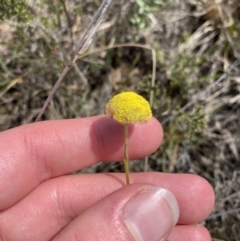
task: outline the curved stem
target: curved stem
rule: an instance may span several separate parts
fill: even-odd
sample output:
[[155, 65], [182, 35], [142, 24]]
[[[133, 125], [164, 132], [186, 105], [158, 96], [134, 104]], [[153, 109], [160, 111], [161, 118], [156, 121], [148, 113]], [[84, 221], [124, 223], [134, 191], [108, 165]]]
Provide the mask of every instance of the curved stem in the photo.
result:
[[128, 185], [130, 184], [129, 171], [129, 161], [128, 146], [128, 134], [129, 124], [125, 124], [124, 127], [124, 166], [126, 177], [126, 184]]

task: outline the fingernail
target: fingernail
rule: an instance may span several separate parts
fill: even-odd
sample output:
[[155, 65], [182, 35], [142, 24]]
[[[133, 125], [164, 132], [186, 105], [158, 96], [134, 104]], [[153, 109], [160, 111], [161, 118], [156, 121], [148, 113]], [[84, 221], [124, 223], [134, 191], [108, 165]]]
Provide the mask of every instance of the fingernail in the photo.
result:
[[158, 241], [165, 237], [168, 235], [177, 222], [179, 217], [179, 209], [178, 204], [175, 197], [172, 193], [165, 189], [152, 186], [151, 185], [132, 199], [126, 204], [123, 210], [124, 218], [125, 223], [128, 229], [136, 241]]

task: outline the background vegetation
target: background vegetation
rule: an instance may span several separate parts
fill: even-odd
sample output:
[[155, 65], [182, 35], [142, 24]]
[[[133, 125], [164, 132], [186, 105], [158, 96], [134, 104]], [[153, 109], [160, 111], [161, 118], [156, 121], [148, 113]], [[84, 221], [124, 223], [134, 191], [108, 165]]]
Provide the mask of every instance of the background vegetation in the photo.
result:
[[[154, 93], [152, 108], [154, 115], [164, 125], [165, 137], [162, 147], [149, 158], [149, 170], [182, 173], [195, 173], [204, 177], [210, 182], [216, 192], [216, 203], [214, 213], [203, 223], [208, 228], [215, 240], [240, 240], [240, 83], [240, 74], [238, 61], [240, 50], [240, 0], [175, 0], [119, 0], [112, 3], [90, 46], [85, 55], [80, 58], [64, 79], [53, 100], [44, 114], [43, 119], [54, 119], [84, 117], [103, 113], [105, 104], [114, 94], [126, 90], [136, 91], [148, 99], [152, 89]], [[43, 103], [70, 57], [79, 38], [100, 4], [101, 0], [59, 0], [49, 1], [45, 0], [29, 1], [0, 0], [0, 131], [34, 121]], [[85, 172], [122, 171], [122, 163], [98, 165], [85, 170]], [[131, 163], [131, 171], [143, 171], [143, 160], [136, 160]], [[151, 78], [155, 76], [155, 86], [151, 86]], [[156, 70], [153, 71], [152, 63], [156, 63]]]

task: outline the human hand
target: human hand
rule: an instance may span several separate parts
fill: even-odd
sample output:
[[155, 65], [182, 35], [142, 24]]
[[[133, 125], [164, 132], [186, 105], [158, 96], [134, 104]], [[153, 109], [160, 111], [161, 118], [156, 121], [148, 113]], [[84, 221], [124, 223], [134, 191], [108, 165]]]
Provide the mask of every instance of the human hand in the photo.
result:
[[[168, 241], [210, 241], [210, 235], [205, 228], [196, 224], [208, 216], [214, 206], [214, 195], [211, 186], [203, 179], [195, 175], [183, 174], [143, 173], [132, 173], [130, 177], [133, 184], [125, 186], [125, 174], [112, 173], [67, 175], [72, 172], [92, 165], [102, 161], [115, 161], [123, 159], [123, 126], [104, 116], [70, 120], [48, 121], [26, 125], [0, 133], [0, 241], [25, 241], [72, 240], [91, 241], [95, 240], [106, 241], [114, 240], [131, 241], [135, 240], [154, 241], [163, 239], [171, 231]], [[140, 158], [149, 154], [156, 150], [160, 144], [163, 136], [161, 126], [154, 118], [145, 125], [136, 124], [129, 130], [129, 151], [130, 159]], [[137, 234], [142, 235], [142, 239], [133, 239]], [[177, 207], [174, 195], [178, 203]], [[178, 224], [174, 225], [178, 218]]]

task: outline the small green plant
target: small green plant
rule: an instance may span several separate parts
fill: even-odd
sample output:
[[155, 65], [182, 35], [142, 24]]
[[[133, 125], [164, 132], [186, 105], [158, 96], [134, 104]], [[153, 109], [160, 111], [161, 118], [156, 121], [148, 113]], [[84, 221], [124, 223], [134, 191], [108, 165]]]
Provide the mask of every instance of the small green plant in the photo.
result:
[[182, 145], [187, 145], [188, 147], [199, 151], [200, 143], [204, 142], [204, 139], [201, 139], [201, 135], [204, 131], [206, 127], [205, 113], [202, 108], [203, 107], [199, 106], [195, 108], [190, 112], [181, 111], [177, 117], [166, 125], [163, 126], [165, 135], [164, 141], [162, 145], [160, 150], [163, 155], [162, 169], [165, 173], [167, 170], [167, 164], [166, 160], [169, 160], [169, 153], [174, 153], [174, 149]]
[[27, 4], [26, 0], [0, 0], [0, 20], [3, 20], [8, 19], [15, 16], [15, 18], [16, 16], [18, 21], [27, 21], [29, 17], [28, 14]]
[[152, 117], [152, 113], [148, 101], [141, 96], [133, 92], [123, 92], [116, 95], [106, 104], [105, 114], [111, 117], [124, 126], [124, 138], [125, 142], [124, 155], [124, 165], [126, 177], [126, 182], [128, 186], [130, 184], [129, 171], [129, 166], [128, 143], [128, 134], [129, 124], [140, 123], [145, 123], [149, 121]]
[[135, 1], [137, 5], [137, 11], [135, 12], [130, 20], [131, 24], [137, 28], [139, 29], [143, 29], [147, 27], [149, 23], [149, 18], [146, 16], [149, 14], [158, 11], [160, 6], [162, 6], [163, 2], [162, 0], [135, 0]]

